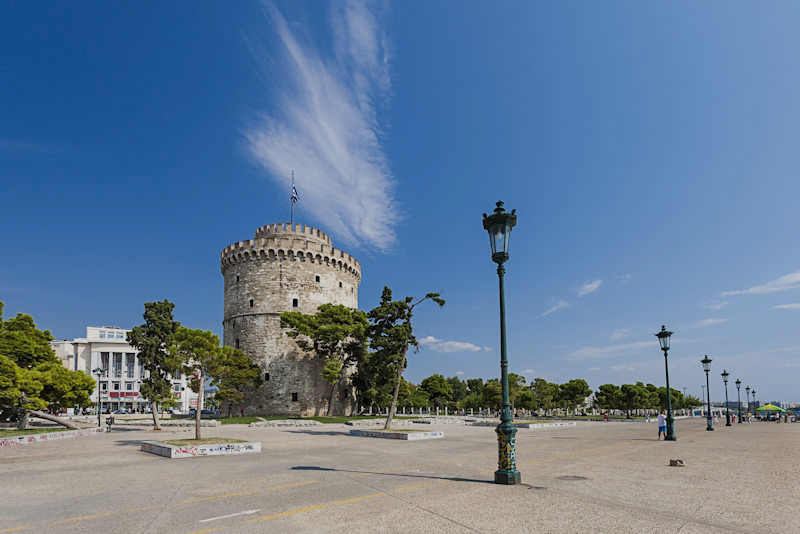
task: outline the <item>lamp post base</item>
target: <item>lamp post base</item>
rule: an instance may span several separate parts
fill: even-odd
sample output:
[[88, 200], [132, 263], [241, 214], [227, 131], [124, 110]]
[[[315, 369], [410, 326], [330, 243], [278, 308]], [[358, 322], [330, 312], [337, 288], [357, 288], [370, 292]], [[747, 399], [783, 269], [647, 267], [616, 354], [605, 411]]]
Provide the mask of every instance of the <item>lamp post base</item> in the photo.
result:
[[732, 426], [730, 414], [726, 414], [726, 425], [724, 426]]
[[521, 483], [521, 476], [520, 472], [515, 470], [511, 471], [505, 471], [499, 470], [494, 472], [494, 481], [496, 484], [513, 485]]
[[664, 437], [664, 441], [677, 441], [676, 437], [673, 435], [669, 435], [669, 434]]

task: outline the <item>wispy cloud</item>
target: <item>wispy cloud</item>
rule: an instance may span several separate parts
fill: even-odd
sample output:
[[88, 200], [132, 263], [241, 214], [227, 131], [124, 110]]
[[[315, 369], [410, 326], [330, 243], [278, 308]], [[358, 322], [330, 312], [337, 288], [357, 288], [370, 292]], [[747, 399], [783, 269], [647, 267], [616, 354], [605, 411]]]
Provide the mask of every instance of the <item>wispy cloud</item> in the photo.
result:
[[696, 322], [688, 326], [688, 328], [700, 328], [722, 324], [728, 322], [728, 318], [706, 318], [708, 319], [703, 319]]
[[266, 71], [277, 95], [272, 107], [276, 111], [259, 115], [251, 120], [244, 131], [247, 152], [278, 186], [280, 192], [288, 194], [288, 180], [291, 170], [295, 171], [300, 198], [298, 209], [309, 213], [337, 238], [352, 244], [363, 244], [381, 249], [388, 249], [395, 240], [395, 228], [399, 215], [394, 195], [394, 181], [383, 146], [383, 128], [378, 114], [388, 102], [391, 88], [389, 64], [388, 39], [379, 22], [381, 13], [356, 0], [334, 5], [330, 19], [333, 41], [332, 46], [314, 45], [299, 38], [303, 31], [294, 32], [276, 7], [269, 2], [264, 5], [267, 16], [266, 27], [275, 32], [282, 48], [281, 61], [274, 63], [272, 58], [265, 59]]
[[625, 273], [621, 275], [618, 278], [622, 284], [628, 283], [632, 278], [632, 277], [631, 273]]
[[646, 341], [641, 342], [635, 342], [623, 344], [619, 344], [601, 347], [590, 347], [588, 346], [582, 347], [567, 356], [571, 359], [577, 359], [603, 357], [609, 355], [615, 355], [619, 353], [648, 348], [652, 348], [656, 351], [658, 344], [654, 341]]
[[610, 336], [610, 340], [614, 341], [618, 340], [623, 339], [629, 335], [630, 330], [626, 328], [620, 328], [622, 329], [618, 329], [614, 330]]
[[787, 291], [793, 289], [800, 288], [800, 270], [790, 273], [771, 281], [745, 289], [740, 290], [726, 291], [722, 293], [722, 296], [726, 296], [748, 294], [764, 294]]
[[718, 301], [720, 302], [715, 302], [707, 303], [703, 305], [703, 308], [710, 310], [718, 311], [724, 308], [729, 304], [728, 301]]
[[569, 303], [564, 300], [559, 300], [558, 302], [549, 308], [539, 316], [544, 317], [556, 312], [557, 311], [569, 307]]
[[465, 372], [460, 370], [455, 372], [455, 375], [460, 376], [465, 374]]
[[578, 296], [581, 297], [593, 293], [599, 289], [603, 282], [602, 280], [596, 280], [583, 284], [578, 290]]
[[777, 305], [773, 306], [773, 309], [800, 309], [800, 303], [791, 303], [789, 304], [785, 304]]
[[536, 374], [536, 370], [534, 369], [526, 369], [521, 372], [525, 375], [534, 375]]
[[620, 365], [615, 365], [611, 366], [611, 370], [617, 372], [625, 371], [626, 372], [633, 372], [635, 371], [635, 367], [629, 364], [618, 364]]
[[483, 350], [491, 350], [486, 347], [482, 347], [468, 342], [458, 341], [450, 341], [437, 338], [433, 336], [427, 336], [417, 341], [422, 346], [436, 352], [448, 353], [459, 352], [479, 352]]

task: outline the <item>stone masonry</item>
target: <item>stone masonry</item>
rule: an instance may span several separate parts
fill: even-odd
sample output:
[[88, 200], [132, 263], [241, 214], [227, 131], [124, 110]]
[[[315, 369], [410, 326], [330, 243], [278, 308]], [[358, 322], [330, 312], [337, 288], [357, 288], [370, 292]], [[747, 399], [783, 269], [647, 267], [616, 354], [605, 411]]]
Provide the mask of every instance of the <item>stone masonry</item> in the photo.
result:
[[[360, 263], [347, 253], [333, 247], [331, 238], [316, 228], [299, 224], [279, 223], [261, 227], [255, 232], [255, 239], [233, 243], [221, 252], [221, 270], [224, 280], [223, 344], [243, 350], [262, 370], [263, 386], [244, 403], [248, 414], [277, 415], [318, 415], [326, 412], [330, 386], [321, 378], [322, 362], [312, 354], [306, 353], [280, 328], [280, 312], [297, 311], [308, 314], [315, 313], [319, 305], [329, 303], [357, 308], [361, 269]], [[333, 414], [351, 414], [355, 395], [347, 387], [336, 392]]]

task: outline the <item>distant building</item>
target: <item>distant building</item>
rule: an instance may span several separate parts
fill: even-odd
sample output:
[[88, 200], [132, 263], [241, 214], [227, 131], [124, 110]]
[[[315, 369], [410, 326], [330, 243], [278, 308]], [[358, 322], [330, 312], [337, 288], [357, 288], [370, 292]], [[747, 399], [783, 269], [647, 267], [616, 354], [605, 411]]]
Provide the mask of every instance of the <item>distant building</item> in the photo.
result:
[[[136, 412], [143, 412], [150, 404], [140, 396], [140, 382], [147, 374], [138, 358], [138, 351], [127, 343], [126, 339], [128, 330], [117, 327], [97, 327], [87, 326], [85, 338], [76, 338], [72, 340], [54, 340], [50, 344], [65, 367], [72, 370], [84, 371], [98, 381], [98, 377], [92, 370], [99, 368], [107, 371], [99, 379], [99, 404], [97, 387], [92, 393], [91, 400], [99, 405], [101, 412], [123, 409]], [[182, 374], [172, 378], [173, 395], [178, 403], [177, 410], [185, 412], [197, 402], [196, 394], [187, 387], [186, 377]]]

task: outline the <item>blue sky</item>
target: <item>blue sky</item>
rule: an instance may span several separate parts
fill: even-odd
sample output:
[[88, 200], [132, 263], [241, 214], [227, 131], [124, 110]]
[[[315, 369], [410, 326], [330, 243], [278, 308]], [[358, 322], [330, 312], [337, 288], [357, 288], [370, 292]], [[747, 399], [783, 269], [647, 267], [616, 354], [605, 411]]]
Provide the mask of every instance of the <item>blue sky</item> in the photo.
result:
[[223, 298], [218, 252], [229, 243], [250, 238], [258, 226], [288, 218], [288, 174], [294, 168], [301, 199], [296, 220], [324, 228], [362, 263], [361, 308], [373, 307], [385, 283], [399, 296], [441, 291], [447, 306], [421, 308], [415, 324], [424, 349], [412, 356], [407, 377], [416, 381], [434, 372], [487, 377], [499, 374], [497, 286], [481, 215], [500, 199], [519, 212], [506, 275], [511, 370], [558, 381], [583, 376], [594, 387], [607, 382], [663, 382], [663, 361], [653, 334], [663, 323], [676, 332], [670, 357], [672, 385], [699, 394], [704, 379], [699, 362], [704, 353], [714, 358], [712, 396], [720, 398], [723, 366], [771, 400], [797, 399], [800, 305], [799, 184], [797, 147], [800, 7], [792, 2], [757, 3], [519, 2], [428, 2], [376, 4], [299, 2], [178, 3], [144, 2], [122, 7], [97, 2], [49, 7], [20, 2], [5, 7], [0, 26], [0, 99], [1, 296], [8, 314], [27, 312], [61, 339], [79, 336], [86, 324], [138, 325], [144, 300], [169, 298], [183, 324], [220, 331]]

